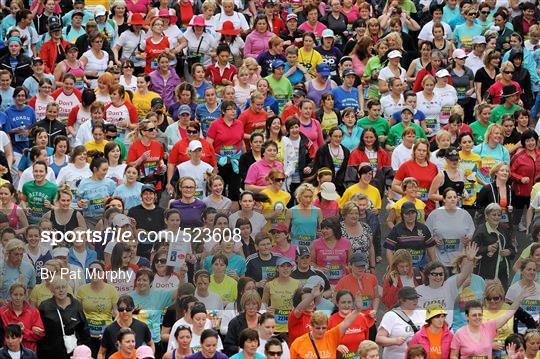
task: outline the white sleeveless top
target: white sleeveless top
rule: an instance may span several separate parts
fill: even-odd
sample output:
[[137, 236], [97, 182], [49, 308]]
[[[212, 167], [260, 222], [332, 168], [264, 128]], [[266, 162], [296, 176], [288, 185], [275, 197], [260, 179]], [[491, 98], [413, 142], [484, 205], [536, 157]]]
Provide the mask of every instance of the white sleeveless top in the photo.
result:
[[[93, 53], [91, 49], [82, 54], [88, 59], [88, 61], [85, 67], [85, 71], [98, 71], [98, 76], [104, 73], [108, 66], [109, 56], [107, 52], [103, 51], [104, 55], [102, 59], [98, 59]], [[97, 79], [91, 79], [90, 81], [92, 89], [97, 86]]]

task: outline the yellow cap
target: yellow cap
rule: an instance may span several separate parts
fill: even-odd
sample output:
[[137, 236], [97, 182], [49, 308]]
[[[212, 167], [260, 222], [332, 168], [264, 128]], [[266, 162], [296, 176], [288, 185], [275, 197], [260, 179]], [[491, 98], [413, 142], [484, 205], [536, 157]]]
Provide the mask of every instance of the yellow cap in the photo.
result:
[[432, 318], [438, 315], [442, 314], [447, 315], [447, 311], [443, 309], [441, 305], [438, 303], [433, 303], [429, 305], [428, 305], [426, 309], [426, 321], [428, 321]]

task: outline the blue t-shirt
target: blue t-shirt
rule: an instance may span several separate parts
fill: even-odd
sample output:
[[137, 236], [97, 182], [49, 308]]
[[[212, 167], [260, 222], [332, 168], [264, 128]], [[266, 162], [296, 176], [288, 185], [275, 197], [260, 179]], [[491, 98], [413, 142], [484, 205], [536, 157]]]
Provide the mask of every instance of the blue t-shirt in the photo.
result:
[[[27, 89], [29, 94], [28, 97], [29, 98], [35, 97], [38, 91], [39, 85], [39, 84], [35, 77], [31, 76], [27, 78], [26, 78], [24, 82], [23, 81], [23, 86]], [[55, 83], [55, 79], [53, 75], [44, 73], [42, 77], [49, 79], [53, 84]]]
[[204, 97], [205, 91], [206, 89], [212, 87], [212, 85], [205, 81], [204, 80], [200, 86], [195, 88], [196, 93], [196, 97], [193, 101], [199, 104], [205, 102], [205, 95]]
[[[416, 120], [420, 121], [420, 122], [425, 120], [425, 115], [422, 111], [416, 110], [415, 114], [413, 116], [413, 121]], [[397, 122], [395, 123], [399, 123], [402, 121], [401, 116], [401, 111], [397, 111], [392, 114], [392, 118]]]
[[[31, 166], [30, 154], [29, 153], [25, 156], [22, 156], [20, 161], [18, 165], [18, 169], [22, 171], [26, 170], [27, 168]], [[52, 156], [54, 149], [50, 147], [46, 147], [46, 149], [47, 157]], [[58, 176], [59, 169], [57, 173], [55, 170], [55, 176]]]
[[112, 196], [116, 188], [116, 182], [108, 178], [98, 181], [96, 181], [91, 178], [85, 178], [80, 182], [78, 190], [77, 197], [87, 201], [87, 207], [83, 211], [83, 216], [93, 218], [99, 217], [103, 214], [105, 201], [108, 197]]
[[129, 294], [133, 299], [135, 305], [141, 308], [139, 313], [137, 319], [148, 325], [152, 335], [152, 340], [156, 343], [160, 341], [160, 328], [163, 316], [167, 307], [173, 303], [176, 296], [176, 289], [170, 290], [164, 290], [151, 288], [147, 295], [143, 296], [134, 291]]
[[20, 109], [17, 108], [13, 105], [5, 110], [5, 123], [3, 127], [5, 132], [9, 134], [11, 139], [14, 152], [22, 154], [25, 148], [29, 148], [30, 146], [29, 138], [20, 134], [9, 133], [16, 128], [21, 128], [28, 129], [37, 122], [34, 110], [29, 106], [26, 105]]
[[457, 47], [472, 50], [472, 40], [474, 36], [478, 36], [482, 34], [483, 30], [480, 25], [474, 24], [470, 28], [466, 23], [456, 26], [453, 35], [453, 40], [457, 42]]
[[344, 90], [342, 86], [339, 86], [331, 90], [334, 97], [335, 105], [335, 109], [341, 111], [346, 108], [353, 107], [356, 112], [359, 108], [358, 95], [358, 89], [353, 87], [350, 91]]
[[0, 89], [0, 98], [1, 100], [0, 111], [5, 111], [6, 109], [14, 104], [13, 99], [14, 87], [10, 87], [6, 90], [4, 90]]
[[202, 103], [197, 106], [195, 113], [195, 117], [197, 121], [201, 124], [201, 129], [203, 137], [205, 137], [212, 122], [218, 119], [221, 115], [221, 106], [219, 105], [212, 111], [209, 110], [205, 103]]
[[461, 18], [462, 19], [459, 6], [457, 6], [452, 10], [447, 4], [443, 9], [443, 15], [441, 19], [442, 22], [449, 24], [452, 30], [455, 30], [456, 22], [460, 21], [457, 19]]
[[124, 184], [116, 188], [113, 195], [122, 198], [124, 201], [124, 205], [126, 210], [141, 204], [141, 191], [143, 184], [139, 182], [135, 182], [134, 187], [128, 187]]
[[[279, 105], [277, 99], [271, 96], [267, 96], [263, 105], [264, 110], [267, 112], [271, 109], [276, 115], [280, 113], [279, 110]], [[248, 99], [245, 107], [246, 109], [250, 107], [251, 99]]]
[[[244, 357], [243, 352], [238, 352], [240, 353], [234, 354], [234, 355], [229, 358], [231, 359], [244, 359]], [[265, 359], [265, 356], [259, 353], [255, 353], [255, 359]]]
[[[305, 77], [303, 73], [298, 69], [293, 73], [293, 74], [288, 77], [289, 81], [290, 81], [292, 86], [294, 86], [299, 83], [303, 83], [305, 81]], [[290, 70], [291, 67], [289, 63], [285, 63], [284, 73], [285, 73]]]
[[333, 46], [330, 50], [325, 50], [322, 46], [318, 46], [314, 49], [320, 53], [323, 59], [323, 63], [329, 65], [332, 75], [336, 74], [337, 68], [339, 61], [343, 55], [342, 53], [337, 47]]
[[23, 284], [29, 291], [36, 286], [36, 274], [32, 265], [26, 261], [22, 261], [19, 267], [13, 267], [9, 266], [6, 262], [0, 263], [1, 271], [3, 274], [3, 279], [0, 286], [0, 299], [5, 300], [9, 298], [9, 290], [10, 286], [16, 282]]

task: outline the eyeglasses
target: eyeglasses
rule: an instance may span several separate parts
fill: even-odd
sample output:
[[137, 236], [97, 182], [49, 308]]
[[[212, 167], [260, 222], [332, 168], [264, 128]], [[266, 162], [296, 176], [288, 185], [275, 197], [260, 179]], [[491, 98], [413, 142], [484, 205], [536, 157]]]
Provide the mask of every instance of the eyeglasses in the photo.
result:
[[167, 263], [167, 259], [163, 258], [159, 259], [156, 261], [156, 262], [160, 264], [165, 264]]
[[430, 275], [433, 276], [443, 277], [444, 276], [444, 272], [430, 272]]
[[273, 181], [276, 182], [284, 182], [285, 180], [285, 178], [274, 178]]
[[515, 72], [513, 71], [502, 71], [506, 74], [512, 74]]
[[186, 132], [189, 134], [197, 134], [200, 132], [197, 130], [187, 130]]
[[131, 312], [135, 309], [132, 307], [119, 307], [118, 310], [120, 312], [125, 312], [123, 311], [130, 312]]
[[502, 299], [501, 298], [500, 296], [497, 296], [493, 297], [486, 297], [486, 299], [487, 301], [498, 302]]
[[271, 357], [275, 356], [282, 357], [280, 356], [284, 353], [281, 351], [268, 351], [266, 352], [268, 356], [273, 356]]
[[153, 132], [156, 131], [156, 128], [154, 127], [150, 128], [148, 128], [143, 131], [149, 132]]

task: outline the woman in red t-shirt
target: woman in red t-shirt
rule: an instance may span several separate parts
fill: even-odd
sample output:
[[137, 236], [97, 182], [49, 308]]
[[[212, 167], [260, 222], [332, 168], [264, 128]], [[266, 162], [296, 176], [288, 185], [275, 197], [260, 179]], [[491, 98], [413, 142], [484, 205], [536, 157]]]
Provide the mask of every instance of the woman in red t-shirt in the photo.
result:
[[151, 36], [146, 39], [145, 44], [146, 63], [145, 72], [147, 74], [157, 69], [158, 67], [157, 59], [161, 53], [169, 51], [170, 45], [168, 38], [163, 34], [164, 28], [164, 23], [162, 19], [157, 17], [152, 20], [150, 28], [151, 30]]
[[420, 198], [426, 205], [426, 216], [436, 207], [433, 201], [428, 200], [428, 193], [432, 182], [438, 173], [437, 166], [429, 161], [430, 156], [429, 143], [426, 139], [419, 138], [413, 147], [412, 159], [403, 163], [399, 168], [392, 183], [392, 190], [399, 194], [404, 195], [404, 192], [401, 187], [401, 184], [404, 179], [408, 177], [412, 177], [416, 179], [418, 183], [418, 187], [417, 189], [420, 194]]
[[153, 184], [156, 189], [160, 190], [162, 186], [161, 182], [161, 178], [166, 169], [164, 161], [164, 151], [160, 142], [156, 140], [157, 130], [156, 126], [149, 120], [144, 120], [139, 123], [137, 130], [129, 134], [132, 144], [129, 150], [127, 160], [128, 164], [136, 166], [139, 170], [141, 177], [141, 182], [146, 183]]

